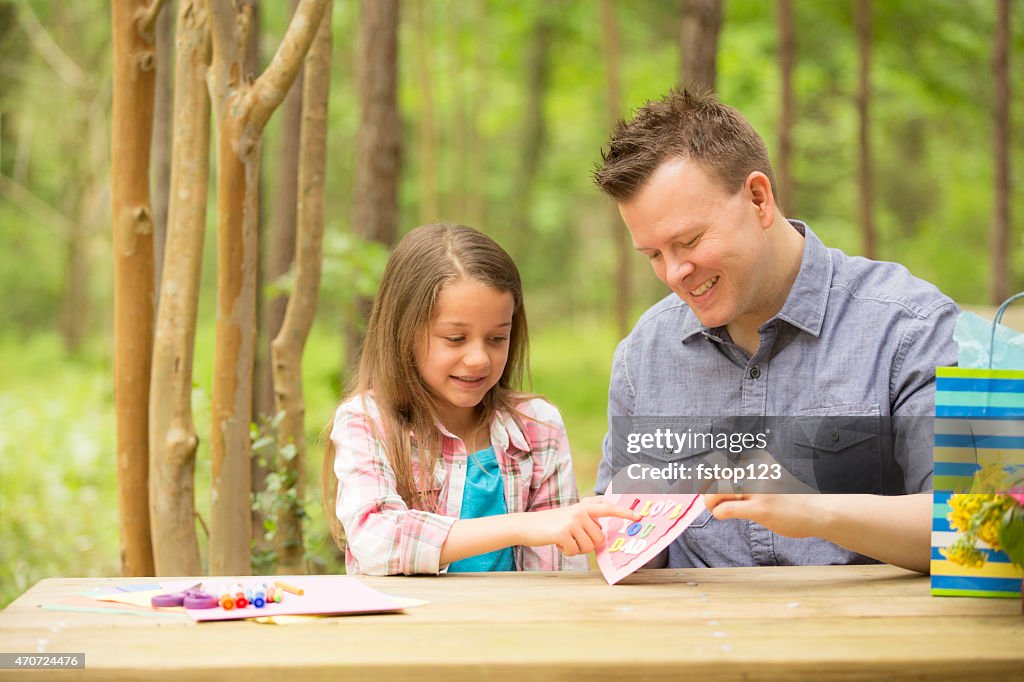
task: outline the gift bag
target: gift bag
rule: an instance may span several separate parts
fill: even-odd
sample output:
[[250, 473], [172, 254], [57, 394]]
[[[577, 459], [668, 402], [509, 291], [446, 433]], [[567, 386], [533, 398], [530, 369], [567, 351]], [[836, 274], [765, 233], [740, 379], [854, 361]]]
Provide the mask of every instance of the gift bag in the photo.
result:
[[[1024, 467], [1024, 363], [1015, 367], [1024, 348], [1024, 337], [998, 324], [1007, 305], [1021, 294], [1002, 305], [993, 323], [979, 324], [980, 318], [967, 313], [957, 325], [957, 341], [960, 347], [960, 367], [937, 367], [934, 433], [934, 492], [931, 567], [931, 594], [939, 596], [1020, 597], [1023, 570], [1012, 563], [1005, 552], [994, 550], [981, 542], [977, 546], [984, 558], [982, 565], [965, 566], [947, 557], [961, 532], [951, 523], [951, 495], [971, 491], [977, 477], [1007, 474], [1007, 481]], [[956, 500], [959, 513], [971, 504], [976, 507], [989, 497], [973, 496]]]

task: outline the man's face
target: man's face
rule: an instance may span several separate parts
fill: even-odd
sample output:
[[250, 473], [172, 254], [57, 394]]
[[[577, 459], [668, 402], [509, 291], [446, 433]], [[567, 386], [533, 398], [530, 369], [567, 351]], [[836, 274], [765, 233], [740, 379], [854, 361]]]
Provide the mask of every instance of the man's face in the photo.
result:
[[767, 238], [764, 204], [757, 201], [749, 183], [732, 195], [697, 162], [686, 159], [672, 159], [659, 166], [639, 192], [619, 207], [637, 250], [648, 256], [656, 276], [690, 306], [702, 324], [708, 327], [723, 327], [738, 321], [757, 327], [770, 317], [770, 249]]

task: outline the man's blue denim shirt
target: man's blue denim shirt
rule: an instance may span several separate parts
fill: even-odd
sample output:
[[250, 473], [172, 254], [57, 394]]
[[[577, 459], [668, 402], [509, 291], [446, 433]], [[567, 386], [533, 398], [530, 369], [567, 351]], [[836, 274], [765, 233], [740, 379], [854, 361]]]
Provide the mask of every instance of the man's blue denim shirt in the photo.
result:
[[[806, 237], [800, 271], [780, 312], [760, 327], [760, 346], [754, 357], [732, 343], [725, 328], [706, 329], [684, 302], [672, 293], [645, 312], [614, 354], [608, 405], [609, 429], [595, 488], [602, 494], [614, 475], [611, 439], [613, 417], [800, 417], [850, 415], [879, 419], [912, 417], [890, 448], [891, 467], [902, 480], [894, 487], [858, 490], [864, 493], [914, 493], [930, 490], [933, 470], [931, 417], [934, 413], [935, 367], [956, 365], [957, 354], [952, 332], [960, 309], [934, 286], [913, 276], [902, 265], [848, 256], [838, 249], [828, 249], [803, 222], [789, 222]], [[669, 549], [669, 567], [844, 564], [868, 562], [872, 560], [818, 538], [795, 539], [778, 535], [755, 523], [738, 519], [718, 521], [705, 511]]]

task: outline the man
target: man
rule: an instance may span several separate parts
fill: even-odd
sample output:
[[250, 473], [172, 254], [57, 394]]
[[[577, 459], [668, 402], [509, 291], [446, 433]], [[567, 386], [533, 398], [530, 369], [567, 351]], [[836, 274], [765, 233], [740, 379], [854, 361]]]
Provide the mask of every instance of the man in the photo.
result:
[[[927, 573], [930, 556], [932, 450], [930, 420], [934, 407], [934, 368], [957, 363], [952, 333], [958, 309], [953, 301], [897, 264], [871, 261], [826, 248], [805, 223], [785, 218], [776, 197], [774, 176], [763, 140], [738, 112], [709, 96], [680, 89], [642, 107], [632, 121], [618, 124], [594, 181], [617, 202], [636, 249], [648, 257], [656, 276], [674, 292], [649, 309], [614, 354], [609, 401], [609, 427], [596, 489], [601, 494], [617, 473], [612, 452], [613, 419], [617, 417], [812, 417], [859, 416], [874, 424], [892, 422], [893, 448], [876, 456], [874, 466], [843, 459], [846, 433], [830, 432], [835, 447], [811, 443], [817, 466], [845, 467], [859, 494], [705, 494], [707, 510], [669, 549], [667, 560], [672, 567], [707, 566], [859, 563], [878, 560]], [[897, 485], [887, 484], [879, 468], [896, 472]]]

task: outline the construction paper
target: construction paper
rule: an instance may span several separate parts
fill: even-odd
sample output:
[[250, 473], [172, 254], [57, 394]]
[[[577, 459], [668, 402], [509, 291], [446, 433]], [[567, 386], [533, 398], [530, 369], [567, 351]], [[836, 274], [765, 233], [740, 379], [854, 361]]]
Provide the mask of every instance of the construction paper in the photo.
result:
[[187, 615], [182, 608], [164, 609], [155, 609], [151, 607], [142, 607], [111, 602], [101, 602], [92, 597], [84, 596], [66, 598], [57, 602], [43, 604], [39, 607], [46, 610], [121, 615], [129, 615], [147, 617], [187, 619]]
[[[290, 615], [320, 615], [359, 614], [398, 611], [404, 608], [403, 604], [349, 576], [290, 576], [211, 578], [203, 580], [203, 589], [220, 596], [221, 584], [234, 593], [234, 586], [240, 583], [243, 588], [253, 588], [262, 583], [272, 584], [280, 580], [305, 591], [301, 596], [285, 592], [281, 602], [269, 604], [261, 608], [251, 606], [226, 610], [220, 607], [209, 609], [184, 609], [190, 617], [199, 622], [261, 617], [265, 618]], [[168, 592], [183, 591], [196, 583], [194, 579], [190, 581], [173, 581], [161, 582], [161, 587]]]
[[164, 594], [166, 591], [155, 585], [154, 589], [135, 591], [110, 593], [93, 596], [93, 598], [98, 601], [111, 602], [143, 607], [152, 608], [152, 604], [151, 600], [153, 596]]
[[697, 494], [646, 494], [634, 493], [616, 494], [609, 492], [603, 498], [607, 502], [635, 510], [642, 514], [642, 518], [637, 522], [615, 517], [606, 517], [599, 520], [606, 538], [605, 545], [596, 551], [597, 563], [608, 584], [615, 584], [650, 561], [680, 535], [705, 509], [702, 497]]

